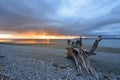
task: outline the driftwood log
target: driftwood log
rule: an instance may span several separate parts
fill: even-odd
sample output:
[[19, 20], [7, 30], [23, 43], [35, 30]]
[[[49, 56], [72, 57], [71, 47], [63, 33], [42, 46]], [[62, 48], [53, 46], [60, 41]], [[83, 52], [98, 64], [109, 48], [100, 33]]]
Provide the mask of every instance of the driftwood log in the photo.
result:
[[88, 75], [89, 76], [96, 80], [100, 79], [99, 78], [98, 74], [97, 73], [93, 67], [91, 65], [89, 60], [89, 56], [94, 55], [95, 55], [97, 54], [93, 52], [97, 49], [99, 41], [103, 40], [102, 39], [102, 36], [101, 35], [99, 36], [98, 37], [95, 41], [91, 49], [89, 50], [91, 51], [87, 51], [82, 48], [82, 38], [81, 36], [79, 41], [78, 39], [75, 43], [75, 41], [67, 40], [68, 46], [66, 49], [67, 49], [67, 55], [66, 53], [65, 57], [74, 59], [74, 60], [76, 64], [77, 71], [79, 75], [84, 76]]

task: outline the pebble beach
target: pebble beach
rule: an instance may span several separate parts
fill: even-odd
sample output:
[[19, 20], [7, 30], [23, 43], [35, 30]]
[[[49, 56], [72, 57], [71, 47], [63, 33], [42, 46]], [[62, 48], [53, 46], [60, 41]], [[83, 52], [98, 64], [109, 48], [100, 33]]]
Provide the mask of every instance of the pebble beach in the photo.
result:
[[[89, 80], [88, 78], [85, 78], [77, 75], [76, 69], [75, 66], [74, 61], [71, 60], [64, 57], [65, 53], [66, 55], [66, 50], [63, 48], [59, 48], [47, 47], [28, 45], [20, 45], [4, 44], [0, 44], [0, 56], [1, 54], [0, 61], [0, 80], [86, 80], [84, 79]], [[93, 67], [97, 70], [99, 74], [100, 80], [120, 80], [120, 54], [115, 53], [97, 52], [97, 55], [90, 57], [91, 63]]]

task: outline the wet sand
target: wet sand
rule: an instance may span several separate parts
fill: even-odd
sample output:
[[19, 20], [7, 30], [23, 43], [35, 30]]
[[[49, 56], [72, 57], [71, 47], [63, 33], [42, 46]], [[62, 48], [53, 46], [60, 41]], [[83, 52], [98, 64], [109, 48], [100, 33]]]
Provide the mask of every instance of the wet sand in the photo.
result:
[[[0, 55], [5, 56], [3, 59], [1, 56], [0, 61], [0, 75], [4, 75], [9, 78], [6, 79], [10, 80], [8, 79], [19, 80], [83, 80], [83, 78], [76, 75], [76, 71], [75, 66], [73, 61], [66, 58], [64, 58], [64, 56], [66, 52], [65, 48], [65, 44], [59, 45], [61, 44], [41, 45], [25, 45], [7, 44], [0, 44]], [[120, 49], [114, 49], [114, 47], [111, 53], [111, 49], [107, 48], [98, 48], [98, 50], [97, 55], [90, 57], [91, 62], [94, 67], [98, 72], [101, 79], [102, 80], [109, 78], [111, 80], [119, 80], [120, 78], [120, 53]]]

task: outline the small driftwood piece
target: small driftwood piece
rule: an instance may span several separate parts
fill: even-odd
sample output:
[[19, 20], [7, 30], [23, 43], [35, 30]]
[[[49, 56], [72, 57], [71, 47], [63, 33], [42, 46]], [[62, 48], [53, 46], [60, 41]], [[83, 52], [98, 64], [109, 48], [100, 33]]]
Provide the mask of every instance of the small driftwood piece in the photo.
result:
[[89, 56], [97, 54], [93, 52], [97, 49], [99, 41], [103, 40], [102, 39], [102, 36], [101, 35], [99, 36], [98, 37], [95, 41], [91, 49], [89, 50], [91, 51], [86, 51], [83, 49], [82, 48], [82, 37], [79, 38], [81, 39], [76, 41], [76, 42], [69, 40], [67, 40], [68, 46], [67, 48], [66, 48], [68, 52], [66, 52], [68, 53], [64, 56], [68, 58], [73, 58], [76, 64], [77, 71], [79, 75], [84, 76], [88, 75], [89, 76], [90, 76], [96, 80], [100, 79], [99, 78], [98, 74], [97, 73], [93, 67], [91, 65], [89, 60]]

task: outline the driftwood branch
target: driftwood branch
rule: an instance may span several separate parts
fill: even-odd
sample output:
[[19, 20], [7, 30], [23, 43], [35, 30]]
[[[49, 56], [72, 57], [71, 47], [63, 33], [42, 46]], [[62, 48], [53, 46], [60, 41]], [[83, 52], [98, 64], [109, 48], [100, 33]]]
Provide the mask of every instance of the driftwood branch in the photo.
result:
[[97, 39], [95, 41], [92, 47], [89, 52], [91, 55], [92, 55], [96, 54], [93, 52], [97, 49], [99, 41], [103, 40], [102, 39], [102, 36], [100, 34]]
[[80, 37], [80, 39], [75, 42], [70, 40], [67, 40], [68, 45], [67, 50], [68, 51], [65, 57], [69, 58], [73, 58], [76, 64], [76, 66], [78, 74], [82, 75], [80, 76], [84, 76], [88, 75], [92, 77], [96, 80], [100, 79], [99, 78], [97, 73], [93, 67], [91, 65], [89, 60], [89, 56], [96, 54], [94, 53], [98, 46], [99, 41], [103, 40], [102, 39], [102, 36], [101, 35], [99, 36], [98, 37], [95, 41], [91, 49], [89, 50], [91, 51], [86, 51], [83, 49], [82, 48], [82, 37]]

